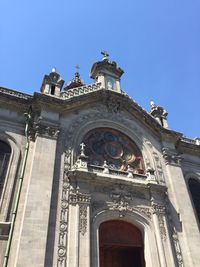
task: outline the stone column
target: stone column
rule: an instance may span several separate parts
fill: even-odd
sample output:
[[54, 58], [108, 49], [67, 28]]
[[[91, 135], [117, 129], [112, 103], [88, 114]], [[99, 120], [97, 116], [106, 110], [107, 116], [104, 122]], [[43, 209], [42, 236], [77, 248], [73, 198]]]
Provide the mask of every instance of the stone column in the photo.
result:
[[[46, 248], [49, 217], [51, 200], [52, 190], [52, 186], [54, 174], [54, 167], [56, 150], [58, 130], [57, 128], [37, 126], [37, 134], [33, 149], [29, 152], [27, 165], [30, 165], [30, 172], [25, 174], [24, 181], [29, 180], [29, 184], [27, 185], [23, 211], [20, 218], [21, 222], [19, 233], [19, 240], [17, 249], [16, 266], [25, 267], [44, 267]], [[9, 263], [9, 267], [15, 266]]]

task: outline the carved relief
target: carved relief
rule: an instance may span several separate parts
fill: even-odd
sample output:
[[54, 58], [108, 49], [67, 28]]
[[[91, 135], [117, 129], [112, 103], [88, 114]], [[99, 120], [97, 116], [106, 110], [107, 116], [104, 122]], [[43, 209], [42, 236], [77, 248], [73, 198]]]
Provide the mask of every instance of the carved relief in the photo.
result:
[[88, 194], [81, 193], [76, 191], [77, 190], [73, 190], [70, 192], [69, 199], [69, 203], [73, 205], [78, 204], [76, 203], [82, 204], [80, 203], [87, 204], [85, 203], [89, 204], [91, 199], [91, 196]]
[[68, 187], [69, 189], [68, 179], [66, 175], [67, 174], [64, 174], [63, 183], [62, 193], [61, 204], [60, 223], [59, 231], [58, 250], [58, 257], [57, 264], [58, 262], [58, 267], [65, 267], [66, 265], [66, 252], [67, 244], [68, 226]]
[[42, 122], [42, 118], [37, 116], [36, 117], [35, 121], [31, 121], [31, 126], [29, 134], [30, 134], [30, 139], [34, 141], [37, 136], [38, 135], [50, 138], [57, 139], [58, 135], [60, 131], [58, 126], [56, 125], [51, 125], [43, 124]]
[[91, 197], [89, 194], [85, 194], [75, 190], [72, 190], [70, 193], [69, 198], [69, 202], [72, 206], [73, 205], [79, 204], [79, 230], [82, 235], [86, 235], [85, 234], [87, 231], [87, 223], [88, 225], [87, 218], [87, 212], [88, 206], [90, 203]]
[[169, 163], [170, 165], [179, 166], [180, 166], [182, 158], [181, 156], [174, 151], [167, 148], [164, 148], [162, 149], [163, 153], [163, 157], [167, 166]]
[[164, 205], [160, 205], [153, 203], [152, 206], [152, 212], [157, 215], [159, 223], [160, 233], [161, 237], [165, 242], [166, 238], [166, 231], [164, 218], [166, 210], [165, 206]]
[[121, 110], [123, 106], [123, 104], [121, 100], [121, 99], [114, 97], [105, 95], [103, 98], [103, 101], [106, 105], [108, 112], [115, 113], [119, 113]]
[[136, 211], [146, 216], [150, 219], [151, 217], [151, 209], [147, 207], [137, 206], [132, 206], [131, 204], [132, 196], [130, 193], [126, 194], [118, 193], [112, 193], [111, 196], [112, 202], [108, 203], [108, 206], [110, 210], [114, 210], [119, 211], [119, 217], [123, 217], [125, 216], [127, 211], [132, 212]]
[[48, 137], [57, 138], [57, 137], [59, 133], [59, 131], [58, 127], [48, 126], [40, 124], [36, 124], [38, 125], [35, 125], [35, 129], [34, 127], [36, 135], [40, 135]]
[[129, 128], [131, 127], [132, 130], [138, 134], [138, 136], [142, 136], [143, 135], [131, 121], [131, 120], [126, 119], [120, 114], [114, 115], [116, 114], [110, 113], [108, 113], [103, 105], [96, 107], [93, 112], [88, 113], [83, 115], [84, 116], [79, 117], [73, 121], [71, 125], [69, 127], [67, 132], [66, 141], [67, 141], [66, 145], [71, 143], [74, 133], [76, 128], [79, 128], [87, 122], [91, 120], [94, 121], [98, 120], [99, 119], [109, 119], [113, 121], [113, 120], [117, 122], [121, 123]]
[[174, 251], [175, 251], [176, 258], [177, 262], [177, 266], [180, 267], [184, 267], [183, 256], [182, 258], [182, 253], [179, 241], [177, 232], [175, 226], [174, 228], [174, 223], [172, 219], [169, 207], [169, 201], [170, 200], [166, 199], [166, 203], [167, 209], [166, 209], [169, 221], [169, 225], [170, 235], [172, 239]]
[[60, 221], [59, 232], [58, 249], [58, 253], [57, 266], [60, 267], [66, 267], [66, 251], [67, 247], [68, 227], [68, 212], [69, 206], [68, 202], [69, 198], [69, 183], [67, 173], [70, 168], [71, 149], [70, 149], [65, 152], [64, 163], [64, 172], [62, 184], [62, 191], [61, 202]]
[[[164, 183], [164, 177], [161, 161], [159, 156], [157, 152], [155, 151], [154, 151], [152, 143], [147, 139], [145, 138], [144, 140], [147, 145], [148, 145], [152, 152], [152, 155], [154, 159], [155, 163], [155, 173], [158, 175], [155, 175], [155, 178], [157, 181], [156, 177], [159, 177], [159, 183], [160, 182]], [[152, 170], [153, 168], [150, 164], [150, 162], [148, 158], [147, 157], [145, 158], [146, 166], [151, 168]]]
[[84, 235], [87, 231], [87, 209], [88, 205], [84, 204], [80, 204], [79, 209], [79, 230], [82, 235]]

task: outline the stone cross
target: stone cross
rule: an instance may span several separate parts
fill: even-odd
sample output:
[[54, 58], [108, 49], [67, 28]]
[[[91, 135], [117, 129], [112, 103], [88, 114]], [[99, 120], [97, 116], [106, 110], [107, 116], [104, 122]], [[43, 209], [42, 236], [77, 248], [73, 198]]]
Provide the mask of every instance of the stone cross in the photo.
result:
[[102, 56], [103, 54], [103, 59], [101, 60], [105, 60], [108, 59], [109, 55], [110, 54], [106, 51], [101, 51]]
[[79, 72], [80, 67], [79, 67], [78, 63], [75, 67], [76, 68], [76, 72]]
[[85, 146], [85, 145], [86, 144], [82, 143], [81, 142], [80, 147], [81, 156], [85, 156], [84, 150]]

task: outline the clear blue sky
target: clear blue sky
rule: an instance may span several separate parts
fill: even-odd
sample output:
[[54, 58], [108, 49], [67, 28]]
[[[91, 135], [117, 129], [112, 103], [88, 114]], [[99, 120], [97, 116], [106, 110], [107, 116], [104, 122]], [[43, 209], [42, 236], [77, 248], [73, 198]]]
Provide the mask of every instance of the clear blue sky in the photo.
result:
[[75, 70], [74, 66], [79, 63], [81, 77], [87, 83], [92, 83], [89, 77], [91, 67], [94, 62], [101, 59], [100, 50], [109, 50], [111, 60], [117, 61], [120, 66], [125, 72], [122, 78], [122, 88], [148, 112], [150, 99], [153, 99], [157, 105], [163, 106], [168, 112], [168, 122], [171, 129], [184, 133], [188, 137], [195, 137], [200, 136], [200, 15], [200, 0], [142, 0], [138, 1], [130, 0], [103, 0], [99, 1], [91, 0], [59, 0], [55, 1], [49, 0], [37, 0], [31, 1], [23, 0], [2, 0], [0, 4], [0, 15], [1, 19], [0, 28], [0, 86], [6, 87], [28, 93], [39, 91], [44, 74], [48, 74], [54, 65], [66, 83], [73, 77]]

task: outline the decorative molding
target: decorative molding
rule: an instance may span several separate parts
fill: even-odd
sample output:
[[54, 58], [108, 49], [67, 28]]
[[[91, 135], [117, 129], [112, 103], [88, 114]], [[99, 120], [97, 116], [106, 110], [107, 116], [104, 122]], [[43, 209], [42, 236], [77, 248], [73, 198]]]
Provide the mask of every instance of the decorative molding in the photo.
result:
[[172, 228], [171, 229], [172, 238], [176, 254], [177, 261], [178, 265], [178, 267], [184, 267], [183, 259], [180, 245], [177, 233], [174, 227]]
[[179, 241], [177, 232], [175, 227], [174, 224], [171, 214], [169, 206], [169, 200], [167, 197], [166, 201], [166, 205], [167, 209], [166, 210], [168, 217], [170, 235], [171, 237], [174, 250], [176, 256], [177, 264], [178, 267], [184, 267], [184, 264], [182, 254], [181, 247]]
[[175, 151], [171, 150], [168, 148], [164, 148], [162, 149], [163, 153], [163, 157], [165, 160], [166, 165], [180, 166], [181, 164], [182, 157], [177, 153]]
[[[145, 143], [147, 144], [151, 151], [152, 156], [153, 156], [155, 168], [155, 178], [156, 180], [162, 183], [164, 183], [164, 177], [161, 161], [159, 154], [155, 151], [152, 144], [148, 139], [144, 138]], [[149, 168], [154, 169], [151, 165], [150, 162], [150, 161], [146, 156], [145, 159], [147, 169]], [[156, 179], [157, 176], [160, 179]]]
[[62, 185], [61, 205], [60, 218], [59, 234], [58, 245], [58, 252], [57, 267], [66, 267], [67, 256], [66, 253], [67, 248], [68, 228], [68, 219], [69, 199], [69, 189], [70, 187], [68, 178], [67, 174], [69, 169], [70, 169], [71, 149], [69, 149], [65, 152], [64, 161], [64, 171]]
[[132, 130], [139, 136], [143, 136], [143, 133], [140, 131], [138, 129], [135, 125], [132, 124], [130, 119], [125, 119], [121, 114], [117, 114], [109, 112], [108, 113], [104, 106], [101, 105], [101, 106], [96, 107], [94, 112], [90, 112], [81, 116], [80, 116], [75, 119], [74, 120], [68, 128], [68, 130], [66, 136], [66, 145], [71, 145], [72, 139], [77, 128], [79, 128], [87, 122], [91, 120], [94, 121], [96, 121], [100, 119], [109, 119], [111, 120], [122, 124], [129, 128], [131, 127]]
[[159, 224], [161, 238], [165, 241], [166, 239], [166, 231], [165, 222], [164, 218], [166, 214], [166, 209], [164, 205], [159, 205], [153, 202], [152, 205], [152, 213], [157, 215]]
[[41, 135], [39, 136], [54, 138], [52, 139], [57, 139], [58, 135], [60, 131], [58, 127], [56, 126], [51, 126], [38, 123], [35, 123], [33, 126], [33, 134], [36, 136]]
[[23, 93], [13, 90], [9, 89], [7, 89], [0, 87], [0, 93], [7, 95], [16, 97], [21, 99], [28, 100], [33, 98], [33, 96]]
[[73, 149], [69, 148], [65, 151], [64, 160], [64, 168], [65, 172], [68, 172], [70, 170], [71, 164], [71, 160], [72, 150]]
[[85, 234], [87, 231], [87, 213], [88, 205], [86, 204], [80, 204], [79, 209], [79, 230], [82, 235], [86, 235]]
[[82, 86], [77, 88], [69, 89], [61, 93], [62, 100], [63, 99], [68, 99], [76, 97], [82, 95], [88, 94], [92, 92], [97, 91], [101, 89], [101, 83], [94, 83], [94, 84]]
[[111, 196], [112, 202], [107, 204], [110, 210], [114, 210], [119, 211], [119, 217], [124, 217], [126, 214], [126, 212], [135, 212], [133, 211], [139, 212], [139, 213], [144, 215], [150, 219], [151, 219], [151, 209], [147, 207], [136, 206], [132, 206], [130, 203], [132, 199], [132, 198], [131, 194], [126, 194], [126, 195], [121, 193], [117, 194], [118, 193], [112, 193]]
[[80, 204], [89, 204], [91, 199], [91, 195], [87, 194], [81, 193], [75, 190], [73, 190], [70, 192], [69, 199], [69, 203], [73, 205]]
[[137, 206], [132, 209], [135, 210], [140, 213], [146, 216], [150, 219], [151, 219], [151, 217], [152, 213], [150, 208], [146, 207]]
[[58, 253], [57, 266], [60, 267], [66, 267], [66, 251], [67, 247], [68, 227], [68, 212], [69, 206], [68, 202], [69, 188], [68, 178], [66, 174], [64, 174], [62, 189], [61, 207], [60, 218], [59, 236], [58, 245]]

